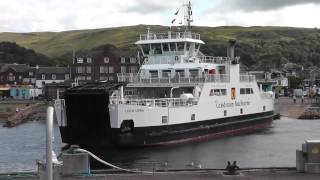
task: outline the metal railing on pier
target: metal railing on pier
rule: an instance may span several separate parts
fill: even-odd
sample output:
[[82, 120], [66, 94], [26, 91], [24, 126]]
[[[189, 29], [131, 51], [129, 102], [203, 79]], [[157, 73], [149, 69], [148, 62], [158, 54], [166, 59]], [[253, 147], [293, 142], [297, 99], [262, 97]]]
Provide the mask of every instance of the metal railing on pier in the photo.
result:
[[171, 98], [151, 99], [125, 99], [127, 98], [122, 99], [118, 97], [110, 97], [110, 104], [119, 104], [134, 105], [139, 106], [158, 107], [180, 107], [197, 105], [198, 104], [199, 98], [191, 98], [187, 99], [181, 98]]

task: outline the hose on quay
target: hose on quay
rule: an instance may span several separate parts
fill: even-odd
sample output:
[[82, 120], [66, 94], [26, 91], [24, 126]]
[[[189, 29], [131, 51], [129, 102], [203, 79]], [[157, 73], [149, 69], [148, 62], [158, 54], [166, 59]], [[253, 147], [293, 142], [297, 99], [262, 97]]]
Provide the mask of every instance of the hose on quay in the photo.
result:
[[89, 151], [88, 151], [84, 149], [78, 148], [73, 150], [75, 151], [73, 152], [78, 152], [87, 153], [93, 158], [101, 163], [105, 165], [113, 168], [119, 170], [132, 173], [136, 173], [153, 174], [158, 172], [146, 171], [141, 171], [129, 169], [122, 168], [114, 165], [103, 160], [95, 155]]

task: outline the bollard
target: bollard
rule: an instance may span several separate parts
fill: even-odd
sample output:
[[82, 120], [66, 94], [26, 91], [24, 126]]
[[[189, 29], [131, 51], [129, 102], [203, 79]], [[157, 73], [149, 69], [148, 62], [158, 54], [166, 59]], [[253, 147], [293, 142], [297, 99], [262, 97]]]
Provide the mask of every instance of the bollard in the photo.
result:
[[49, 107], [47, 108], [46, 121], [46, 157], [46, 180], [53, 180], [53, 174], [52, 157], [52, 140], [53, 122], [53, 117], [54, 109], [53, 107]]

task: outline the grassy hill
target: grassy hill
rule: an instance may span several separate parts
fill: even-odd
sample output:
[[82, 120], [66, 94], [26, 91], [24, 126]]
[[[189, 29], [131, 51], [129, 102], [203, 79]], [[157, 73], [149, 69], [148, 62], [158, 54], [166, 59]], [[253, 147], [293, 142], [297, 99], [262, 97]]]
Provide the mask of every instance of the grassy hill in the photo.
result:
[[[269, 64], [275, 64], [280, 65], [287, 62], [292, 62], [305, 65], [320, 65], [320, 31], [316, 29], [281, 27], [236, 27], [194, 27], [193, 31], [201, 34], [201, 37], [207, 44], [202, 48], [205, 53], [211, 55], [225, 55], [227, 42], [231, 39], [236, 39], [238, 43], [237, 48], [237, 53], [244, 59], [244, 63], [249, 66], [259, 66], [266, 62], [273, 62]], [[7, 41], [14, 42], [26, 48], [35, 50], [37, 52], [48, 56], [52, 58], [56, 58], [71, 54], [72, 50], [89, 50], [107, 44], [111, 44], [122, 49], [135, 49], [134, 43], [137, 39], [140, 33], [145, 33], [148, 25], [138, 25], [136, 26], [119, 27], [113, 28], [82, 30], [59, 32], [44, 32], [22, 33], [0, 33], [0, 41]], [[163, 26], [150, 26], [152, 32], [166, 32], [168, 28]]]

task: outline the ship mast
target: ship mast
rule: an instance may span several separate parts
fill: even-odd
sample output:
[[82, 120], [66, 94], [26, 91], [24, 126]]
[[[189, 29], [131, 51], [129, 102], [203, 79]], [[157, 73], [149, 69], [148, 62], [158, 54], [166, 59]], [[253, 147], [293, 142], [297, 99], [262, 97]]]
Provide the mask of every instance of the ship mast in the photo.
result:
[[191, 1], [189, 1], [189, 3], [184, 5], [185, 9], [184, 16], [185, 24], [184, 22], [185, 27], [185, 31], [191, 31], [191, 22], [193, 22], [192, 13]]

